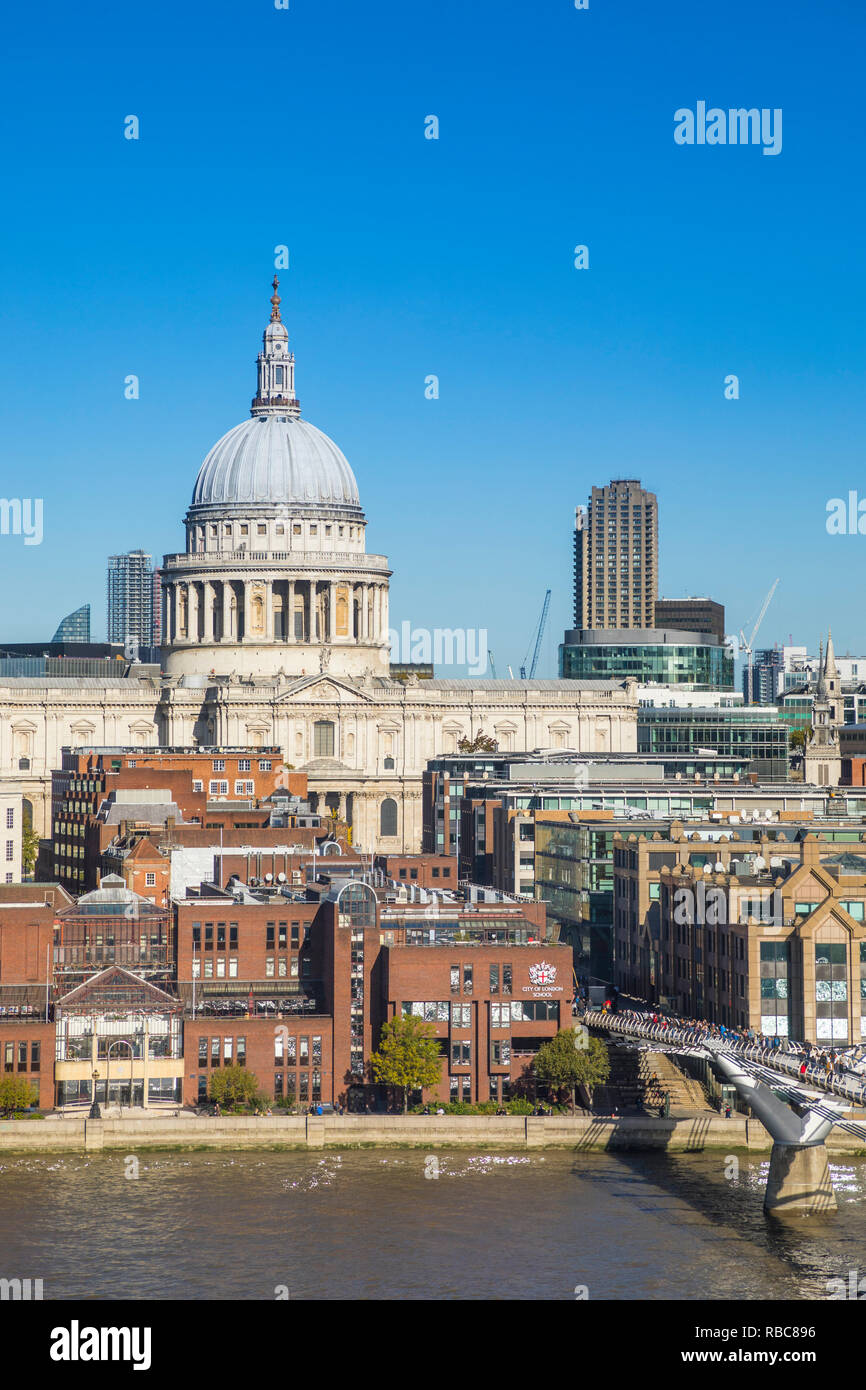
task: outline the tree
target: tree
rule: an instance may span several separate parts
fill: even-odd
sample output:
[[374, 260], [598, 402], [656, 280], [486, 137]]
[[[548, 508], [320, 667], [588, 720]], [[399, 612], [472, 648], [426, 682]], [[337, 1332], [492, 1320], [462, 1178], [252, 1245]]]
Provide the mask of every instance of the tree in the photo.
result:
[[40, 839], [33, 829], [32, 824], [25, 824], [22, 831], [22, 874], [26, 877], [33, 874], [37, 860], [40, 846]]
[[216, 1103], [227, 1108], [241, 1104], [252, 1104], [259, 1099], [259, 1088], [256, 1076], [245, 1068], [235, 1063], [213, 1072], [209, 1087], [209, 1098]]
[[26, 1109], [32, 1104], [34, 1099], [32, 1083], [24, 1078], [12, 1075], [1, 1077], [0, 1082], [0, 1111], [5, 1116], [11, 1115], [14, 1111]]
[[582, 1084], [590, 1088], [606, 1081], [610, 1072], [610, 1064], [606, 1047], [600, 1039], [590, 1038], [584, 1030], [572, 1029], [561, 1030], [555, 1037], [541, 1046], [535, 1058], [534, 1067], [537, 1078], [557, 1087], [567, 1087], [571, 1095], [572, 1111], [575, 1105], [575, 1092], [577, 1085]]
[[480, 728], [474, 739], [463, 737], [458, 740], [458, 752], [463, 753], [496, 753], [499, 744], [490, 736], [485, 734]]
[[410, 1091], [432, 1086], [441, 1081], [441, 1059], [438, 1045], [432, 1026], [413, 1015], [398, 1016], [382, 1026], [378, 1050], [370, 1058], [373, 1075], [378, 1083], [401, 1089], [403, 1093], [403, 1114], [407, 1112]]
[[795, 729], [791, 730], [789, 738], [789, 747], [792, 749], [801, 749], [805, 748], [807, 731], [804, 729]]

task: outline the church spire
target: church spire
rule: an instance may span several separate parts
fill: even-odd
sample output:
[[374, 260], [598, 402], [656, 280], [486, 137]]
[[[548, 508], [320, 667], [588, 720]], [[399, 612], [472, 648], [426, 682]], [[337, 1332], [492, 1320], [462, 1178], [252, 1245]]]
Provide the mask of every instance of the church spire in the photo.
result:
[[288, 332], [282, 320], [280, 308], [281, 298], [278, 291], [279, 281], [275, 273], [272, 284], [271, 309], [270, 319], [263, 334], [263, 349], [257, 357], [258, 389], [251, 405], [251, 413], [254, 417], [271, 415], [299, 418], [300, 406], [294, 390], [294, 355], [288, 349]]
[[825, 663], [823, 643], [823, 639], [819, 639], [819, 651], [818, 674], [816, 689], [816, 699], [826, 699], [825, 667]]
[[828, 629], [828, 638], [824, 669], [825, 679], [832, 680], [838, 678], [838, 671], [836, 666], [834, 649], [831, 629]]

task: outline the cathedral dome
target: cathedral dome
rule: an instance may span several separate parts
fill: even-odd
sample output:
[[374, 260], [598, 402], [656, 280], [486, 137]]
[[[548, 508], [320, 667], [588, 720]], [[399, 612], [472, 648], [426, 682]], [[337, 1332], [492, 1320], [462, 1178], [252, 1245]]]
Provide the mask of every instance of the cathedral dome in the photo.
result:
[[214, 445], [203, 462], [193, 490], [191, 506], [281, 506], [359, 508], [360, 502], [356, 480], [348, 461], [334, 442], [323, 432], [293, 414], [260, 413], [232, 428]]
[[193, 491], [189, 521], [212, 519], [218, 511], [229, 517], [242, 513], [263, 515], [285, 510], [318, 511], [346, 516], [350, 520], [363, 520], [355, 477], [343, 453], [328, 436], [301, 418], [294, 382], [295, 361], [281, 315], [277, 276], [273, 280], [272, 310], [257, 360], [257, 391], [251, 406], [251, 418], [230, 429], [211, 449], [200, 468]]

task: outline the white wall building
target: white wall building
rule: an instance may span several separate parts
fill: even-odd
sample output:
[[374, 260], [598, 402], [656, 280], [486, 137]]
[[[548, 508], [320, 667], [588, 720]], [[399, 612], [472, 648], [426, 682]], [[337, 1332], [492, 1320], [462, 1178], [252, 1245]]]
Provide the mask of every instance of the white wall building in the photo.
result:
[[22, 877], [22, 849], [23, 803], [21, 794], [7, 789], [0, 783], [0, 883], [19, 883]]

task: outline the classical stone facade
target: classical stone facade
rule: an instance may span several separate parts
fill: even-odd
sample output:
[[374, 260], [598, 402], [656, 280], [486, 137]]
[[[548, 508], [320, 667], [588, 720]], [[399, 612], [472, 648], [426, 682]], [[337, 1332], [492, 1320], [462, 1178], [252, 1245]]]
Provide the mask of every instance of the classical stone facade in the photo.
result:
[[186, 551], [164, 560], [164, 677], [107, 680], [7, 679], [0, 686], [0, 780], [32, 802], [36, 829], [50, 834], [50, 775], [65, 746], [280, 746], [287, 766], [306, 771], [314, 806], [335, 806], [352, 827], [354, 844], [368, 851], [418, 851], [421, 841], [421, 775], [429, 758], [456, 751], [458, 740], [485, 731], [507, 752], [543, 747], [601, 752], [636, 752], [636, 697], [634, 681], [393, 680], [388, 673], [388, 560], [365, 552], [365, 521], [353, 472], [337, 445], [303, 419], [294, 390], [294, 369], [275, 281], [271, 316], [258, 359], [258, 387], [249, 419], [228, 432], [208, 454], [199, 472], [186, 518]]

